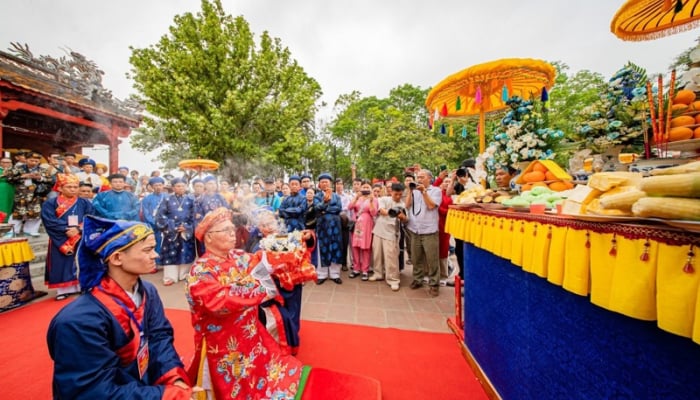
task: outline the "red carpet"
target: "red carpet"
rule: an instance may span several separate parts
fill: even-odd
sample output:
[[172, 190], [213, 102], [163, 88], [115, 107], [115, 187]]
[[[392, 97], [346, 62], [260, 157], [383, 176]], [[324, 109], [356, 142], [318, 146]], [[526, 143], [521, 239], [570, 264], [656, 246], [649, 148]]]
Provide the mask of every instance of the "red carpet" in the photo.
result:
[[[364, 326], [303, 321], [301, 335], [302, 345], [298, 358], [308, 365], [373, 378], [380, 382], [383, 400], [426, 399], [446, 400], [457, 399], [488, 399], [463, 358], [454, 335], [376, 328]], [[29, 304], [21, 308], [0, 314], [0, 386], [3, 398], [11, 399], [44, 400], [51, 398], [51, 379], [53, 366], [46, 347], [45, 335], [51, 318], [68, 302], [57, 302], [49, 299]], [[165, 310], [175, 329], [175, 345], [179, 352], [188, 359], [193, 352], [192, 331], [189, 312], [181, 310]], [[344, 387], [336, 387], [341, 392]]]

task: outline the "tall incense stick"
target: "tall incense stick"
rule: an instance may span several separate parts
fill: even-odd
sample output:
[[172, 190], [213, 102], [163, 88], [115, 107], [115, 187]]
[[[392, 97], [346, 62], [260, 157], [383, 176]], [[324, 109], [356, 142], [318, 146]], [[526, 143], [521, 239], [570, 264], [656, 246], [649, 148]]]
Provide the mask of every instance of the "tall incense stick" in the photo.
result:
[[654, 99], [651, 86], [651, 81], [647, 81], [647, 96], [649, 104], [649, 109], [652, 129], [653, 135], [654, 144], [658, 146], [659, 140], [660, 140], [659, 136], [657, 123], [654, 104]]
[[668, 99], [667, 114], [664, 145], [664, 153], [666, 154], [668, 150], [668, 144], [670, 137], [671, 116], [673, 97], [674, 99], [675, 88], [676, 72], [674, 68], [671, 73], [671, 77], [669, 89], [668, 94]]

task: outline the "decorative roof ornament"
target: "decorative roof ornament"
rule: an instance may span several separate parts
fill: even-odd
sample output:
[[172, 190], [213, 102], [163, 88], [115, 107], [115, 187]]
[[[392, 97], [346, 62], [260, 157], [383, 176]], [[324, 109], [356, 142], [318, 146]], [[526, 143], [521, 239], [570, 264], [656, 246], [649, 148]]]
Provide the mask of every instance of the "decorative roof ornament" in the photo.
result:
[[26, 65], [11, 61], [12, 65], [49, 80], [53, 80], [69, 89], [72, 93], [92, 102], [108, 105], [124, 113], [139, 116], [145, 108], [134, 99], [120, 100], [114, 97], [111, 91], [103, 87], [102, 80], [104, 73], [95, 62], [81, 54], [70, 49], [62, 49], [68, 54], [59, 58], [43, 55], [37, 57], [33, 54], [28, 45], [15, 42], [11, 42], [8, 50], [12, 56], [24, 61]]

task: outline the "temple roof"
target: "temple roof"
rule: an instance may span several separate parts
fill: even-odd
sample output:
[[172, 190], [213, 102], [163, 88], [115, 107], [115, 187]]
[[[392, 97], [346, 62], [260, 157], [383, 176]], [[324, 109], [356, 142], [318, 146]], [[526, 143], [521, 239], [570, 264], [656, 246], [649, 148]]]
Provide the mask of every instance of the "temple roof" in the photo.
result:
[[92, 110], [104, 114], [129, 126], [136, 127], [141, 122], [143, 108], [139, 103], [130, 99], [126, 100], [120, 100], [114, 97], [111, 92], [102, 86], [102, 76], [104, 72], [99, 69], [96, 64], [79, 53], [70, 51], [67, 56], [63, 56], [58, 59], [50, 56], [43, 56], [35, 57], [26, 45], [11, 43], [10, 53], [0, 51], [0, 87], [6, 82], [29, 93], [37, 93], [47, 97], [69, 103], [80, 108]]

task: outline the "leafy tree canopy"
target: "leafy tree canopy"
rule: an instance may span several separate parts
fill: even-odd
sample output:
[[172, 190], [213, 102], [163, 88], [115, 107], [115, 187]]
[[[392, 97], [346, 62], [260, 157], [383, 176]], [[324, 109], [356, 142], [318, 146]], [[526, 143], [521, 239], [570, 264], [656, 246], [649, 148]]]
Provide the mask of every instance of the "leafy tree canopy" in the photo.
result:
[[257, 42], [246, 20], [240, 16], [234, 18], [224, 13], [220, 0], [202, 0], [200, 12], [176, 16], [168, 34], [161, 37], [158, 43], [142, 49], [132, 48], [130, 77], [134, 80], [138, 95], [147, 112], [142, 127], [133, 137], [133, 146], [144, 151], [161, 150], [160, 156], [172, 166], [180, 159], [201, 157], [225, 162], [232, 176], [280, 172], [277, 168], [298, 168], [305, 148], [311, 139], [317, 99], [322, 95], [319, 84], [306, 74], [279, 39], [264, 31]]

